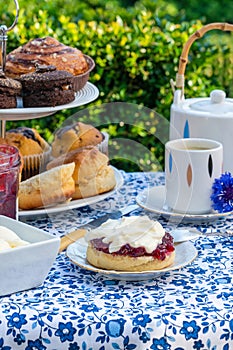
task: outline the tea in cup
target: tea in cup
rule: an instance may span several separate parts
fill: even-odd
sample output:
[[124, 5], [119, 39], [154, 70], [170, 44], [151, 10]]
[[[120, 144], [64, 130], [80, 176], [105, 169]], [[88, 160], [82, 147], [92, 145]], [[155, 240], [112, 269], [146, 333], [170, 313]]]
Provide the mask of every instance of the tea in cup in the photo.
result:
[[193, 214], [203, 214], [211, 212], [211, 200], [212, 186], [215, 179], [221, 177], [223, 166], [223, 147], [221, 143], [214, 140], [199, 138], [188, 138], [186, 139], [179, 139], [168, 141], [165, 145], [165, 175], [166, 197], [166, 203], [174, 212]]

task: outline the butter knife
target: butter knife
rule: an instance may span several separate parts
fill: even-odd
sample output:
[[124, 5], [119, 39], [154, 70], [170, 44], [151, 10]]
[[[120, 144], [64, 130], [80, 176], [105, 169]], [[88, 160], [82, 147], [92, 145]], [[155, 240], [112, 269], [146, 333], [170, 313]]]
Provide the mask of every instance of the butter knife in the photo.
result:
[[98, 218], [93, 220], [86, 224], [78, 227], [80, 228], [71, 232], [65, 235], [61, 238], [60, 243], [59, 253], [65, 250], [68, 246], [69, 245], [85, 235], [87, 229], [93, 229], [100, 226], [103, 223], [109, 219], [118, 219], [123, 216], [128, 214], [140, 208], [138, 205], [130, 205], [126, 207], [119, 210], [108, 213]]

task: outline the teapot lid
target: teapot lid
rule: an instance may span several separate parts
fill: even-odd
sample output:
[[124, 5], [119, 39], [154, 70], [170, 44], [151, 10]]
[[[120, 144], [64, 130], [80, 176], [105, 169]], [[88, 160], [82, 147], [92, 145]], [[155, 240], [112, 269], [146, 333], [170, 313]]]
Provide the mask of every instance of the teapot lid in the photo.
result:
[[190, 104], [190, 108], [194, 110], [208, 112], [216, 114], [220, 114], [233, 113], [233, 100], [231, 99], [226, 99], [226, 94], [224, 91], [220, 90], [213, 90], [210, 94], [210, 98], [206, 99], [202, 99], [192, 104]]

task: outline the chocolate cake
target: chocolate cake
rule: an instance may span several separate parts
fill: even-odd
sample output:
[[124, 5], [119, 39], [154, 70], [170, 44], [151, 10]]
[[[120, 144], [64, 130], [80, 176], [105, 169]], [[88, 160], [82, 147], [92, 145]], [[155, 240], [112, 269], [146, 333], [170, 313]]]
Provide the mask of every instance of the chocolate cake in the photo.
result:
[[12, 108], [16, 108], [17, 106], [17, 95], [19, 95], [21, 91], [21, 83], [13, 79], [9, 78], [5, 76], [4, 72], [0, 71], [0, 108], [3, 109]]
[[43, 66], [36, 64], [36, 71], [32, 73], [25, 74], [20, 77], [20, 81], [22, 85], [22, 89], [23, 107], [54, 107], [60, 105], [67, 104], [71, 102], [75, 99], [75, 94], [73, 86], [73, 76], [70, 72], [57, 70], [55, 66], [49, 66], [43, 65]]

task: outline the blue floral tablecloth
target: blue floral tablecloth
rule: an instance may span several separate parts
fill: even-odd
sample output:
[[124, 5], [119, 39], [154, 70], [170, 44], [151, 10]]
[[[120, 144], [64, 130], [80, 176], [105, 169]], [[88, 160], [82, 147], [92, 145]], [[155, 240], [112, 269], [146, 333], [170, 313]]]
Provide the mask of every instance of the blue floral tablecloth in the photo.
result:
[[[233, 238], [212, 236], [198, 238], [194, 243], [198, 252], [198, 257], [189, 265], [179, 270], [165, 273], [155, 279], [138, 282], [112, 280], [94, 272], [81, 269], [74, 265], [62, 252], [56, 259], [43, 285], [35, 289], [17, 293], [0, 298], [0, 350], [73, 350], [144, 349], [165, 350], [173, 349], [180, 350], [233, 349]], [[61, 235], [106, 212], [134, 203], [137, 194], [145, 187], [164, 184], [164, 173], [126, 173], [122, 172], [125, 181], [123, 186], [112, 196], [101, 202], [85, 207], [47, 216], [24, 217], [20, 220], [56, 235]], [[229, 217], [204, 224], [203, 229], [208, 227], [217, 228], [232, 227], [233, 217]], [[139, 215], [146, 214], [140, 209], [133, 213]], [[166, 221], [159, 217], [162, 224], [166, 225]], [[154, 213], [146, 213], [152, 217]]]

